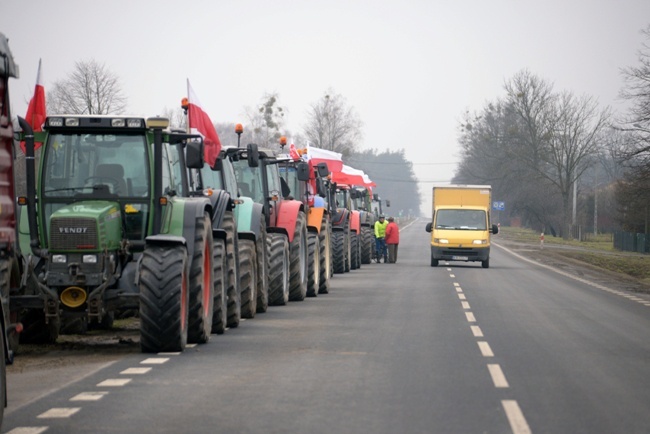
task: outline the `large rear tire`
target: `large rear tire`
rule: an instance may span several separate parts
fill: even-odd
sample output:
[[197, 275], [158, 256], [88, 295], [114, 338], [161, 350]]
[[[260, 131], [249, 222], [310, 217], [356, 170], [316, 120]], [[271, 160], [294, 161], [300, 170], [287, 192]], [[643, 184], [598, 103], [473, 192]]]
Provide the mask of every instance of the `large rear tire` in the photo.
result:
[[289, 301], [302, 301], [306, 298], [307, 286], [308, 261], [307, 254], [307, 237], [306, 216], [301, 210], [298, 214], [294, 231], [294, 236], [290, 246], [290, 278]]
[[332, 273], [332, 267], [331, 234], [331, 224], [327, 215], [324, 214], [319, 235], [320, 259], [319, 293], [326, 294], [329, 292], [330, 280]]
[[213, 307], [214, 305], [214, 310], [212, 326], [212, 333], [221, 334], [225, 332], [227, 325], [227, 290], [226, 286], [227, 278], [227, 264], [225, 240], [221, 239], [214, 239], [213, 260], [214, 297]]
[[202, 344], [208, 342], [210, 338], [214, 311], [214, 295], [213, 256], [214, 244], [210, 216], [206, 213], [203, 218], [197, 220], [194, 244], [194, 249], [190, 271], [189, 297], [188, 342]]
[[241, 303], [239, 283], [240, 279], [238, 249], [238, 242], [236, 225], [232, 211], [226, 211], [223, 219], [222, 226], [226, 233], [227, 272], [227, 301], [228, 307], [227, 326], [231, 328], [236, 328], [239, 324], [241, 316]]
[[352, 259], [351, 238], [352, 232], [348, 226], [344, 232], [344, 249], [345, 255], [344, 268], [344, 272], [351, 272], [351, 267]]
[[257, 259], [255, 243], [251, 240], [245, 239], [239, 239], [239, 261], [241, 300], [241, 318], [253, 319], [256, 312], [257, 299], [256, 288], [258, 279], [257, 272]]
[[269, 261], [269, 305], [286, 305], [289, 298], [289, 244], [287, 238], [284, 234], [276, 233], [272, 233], [268, 235]]
[[187, 267], [188, 257], [186, 247], [180, 246], [149, 246], [144, 250], [140, 267], [139, 285], [140, 299], [140, 333], [141, 351], [146, 352], [174, 352], [181, 351], [186, 347], [188, 330], [189, 276]]
[[309, 297], [316, 297], [319, 291], [320, 269], [320, 253], [319, 234], [310, 232], [308, 235], [307, 250], [308, 248], [308, 268], [307, 291], [306, 295]]
[[267, 254], [266, 240], [267, 236], [266, 229], [266, 224], [264, 216], [262, 214], [260, 225], [260, 233], [256, 241], [257, 260], [258, 266], [257, 299], [257, 312], [262, 313], [266, 312], [269, 304], [269, 268]]

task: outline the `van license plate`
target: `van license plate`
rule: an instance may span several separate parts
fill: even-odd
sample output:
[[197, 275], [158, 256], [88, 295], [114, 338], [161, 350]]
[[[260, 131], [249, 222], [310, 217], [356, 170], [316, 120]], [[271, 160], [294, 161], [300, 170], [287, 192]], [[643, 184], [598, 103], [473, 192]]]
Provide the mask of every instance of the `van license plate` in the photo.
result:
[[452, 256], [452, 260], [463, 261], [467, 261], [468, 259], [468, 257], [466, 256]]

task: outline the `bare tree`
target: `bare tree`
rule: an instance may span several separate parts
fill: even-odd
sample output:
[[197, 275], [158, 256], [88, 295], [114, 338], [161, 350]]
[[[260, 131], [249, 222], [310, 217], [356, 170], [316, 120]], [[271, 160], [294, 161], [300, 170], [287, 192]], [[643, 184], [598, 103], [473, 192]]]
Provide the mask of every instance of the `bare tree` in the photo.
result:
[[303, 129], [308, 140], [317, 147], [341, 153], [346, 155], [355, 150], [362, 137], [361, 127], [362, 123], [353, 107], [349, 107], [343, 97], [329, 89], [321, 99], [311, 105], [308, 111], [308, 119]]
[[268, 93], [263, 96], [261, 103], [256, 108], [246, 107], [245, 114], [249, 124], [245, 126], [245, 134], [248, 133], [247, 137], [259, 145], [268, 147], [272, 149], [276, 149], [284, 127], [286, 108], [282, 107], [279, 102], [279, 97], [277, 93]]
[[112, 72], [103, 64], [92, 59], [87, 61], [76, 62], [74, 70], [65, 79], [56, 81], [48, 93], [47, 102], [48, 113], [91, 114], [119, 114], [124, 112], [127, 104], [127, 99], [123, 92], [117, 75]]

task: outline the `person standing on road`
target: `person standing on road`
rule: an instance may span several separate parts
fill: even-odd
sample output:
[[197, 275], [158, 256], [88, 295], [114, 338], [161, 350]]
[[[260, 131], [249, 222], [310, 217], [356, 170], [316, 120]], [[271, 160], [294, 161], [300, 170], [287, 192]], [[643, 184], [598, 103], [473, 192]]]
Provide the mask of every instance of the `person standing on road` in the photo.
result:
[[376, 257], [377, 263], [380, 263], [381, 258], [384, 257], [384, 263], [388, 262], [387, 261], [387, 255], [385, 238], [386, 232], [386, 228], [388, 223], [385, 219], [384, 215], [380, 215], [378, 220], [379, 221], [375, 222], [374, 228], [376, 243]]
[[396, 263], [397, 257], [398, 248], [399, 240], [399, 228], [393, 217], [389, 217], [385, 232], [385, 240], [388, 252], [388, 263]]

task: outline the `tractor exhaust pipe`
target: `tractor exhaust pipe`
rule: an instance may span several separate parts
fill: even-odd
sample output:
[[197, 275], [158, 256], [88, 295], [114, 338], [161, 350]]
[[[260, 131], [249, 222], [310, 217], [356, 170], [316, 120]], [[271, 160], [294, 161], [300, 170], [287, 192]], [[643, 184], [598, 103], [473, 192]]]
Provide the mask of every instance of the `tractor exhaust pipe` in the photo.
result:
[[35, 177], [35, 162], [34, 139], [34, 133], [30, 124], [23, 118], [19, 116], [17, 118], [20, 126], [23, 132], [23, 136], [25, 141], [26, 159], [26, 178], [27, 200], [28, 221], [30, 234], [30, 247], [35, 256], [46, 258], [48, 253], [45, 250], [40, 248], [40, 244], [39, 240], [35, 200], [36, 196]]

